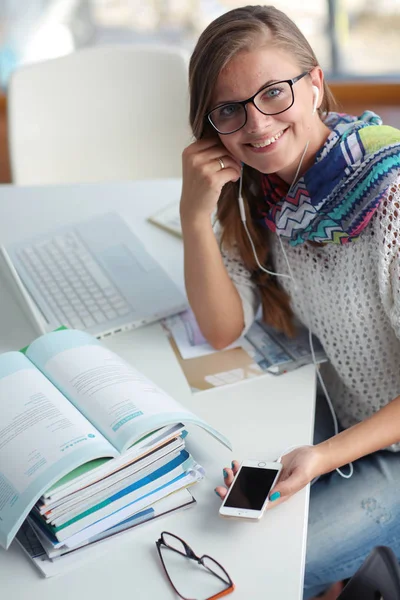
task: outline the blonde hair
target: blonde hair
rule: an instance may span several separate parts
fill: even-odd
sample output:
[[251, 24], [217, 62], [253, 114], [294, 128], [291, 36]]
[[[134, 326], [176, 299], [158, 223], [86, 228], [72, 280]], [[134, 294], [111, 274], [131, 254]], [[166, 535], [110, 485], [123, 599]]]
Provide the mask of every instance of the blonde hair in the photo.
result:
[[[272, 6], [247, 6], [229, 11], [212, 22], [200, 36], [190, 60], [189, 73], [190, 101], [190, 121], [194, 136], [198, 139], [205, 136], [215, 137], [218, 135], [204, 116], [211, 108], [212, 97], [220, 72], [238, 52], [251, 50], [260, 45], [264, 38], [273, 46], [292, 54], [296, 59], [301, 71], [309, 71], [319, 64], [313, 50], [304, 36], [292, 20], [284, 13]], [[237, 200], [239, 182], [225, 184], [218, 202], [217, 216], [222, 228], [221, 244], [228, 248], [235, 243], [243, 260], [260, 292], [264, 321], [289, 335], [294, 334], [293, 315], [290, 305], [290, 298], [279, 284], [276, 277], [270, 276], [259, 269], [247, 236], [242, 225]], [[268, 230], [252, 218], [261, 190], [261, 173], [246, 165], [243, 178], [243, 195], [245, 199], [248, 228], [261, 264], [268, 265], [269, 250], [268, 243]], [[324, 91], [322, 103], [318, 110], [321, 120], [334, 106], [334, 98], [324, 80]]]

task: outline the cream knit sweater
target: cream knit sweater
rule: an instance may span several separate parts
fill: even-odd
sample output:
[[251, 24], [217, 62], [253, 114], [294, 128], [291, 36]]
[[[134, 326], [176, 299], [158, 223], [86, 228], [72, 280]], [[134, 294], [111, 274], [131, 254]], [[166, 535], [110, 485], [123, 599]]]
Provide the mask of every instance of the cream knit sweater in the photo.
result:
[[[346, 428], [364, 419], [400, 395], [400, 174], [358, 240], [344, 245], [328, 244], [317, 247], [307, 243], [294, 247], [281, 239], [297, 286], [290, 279], [280, 277], [280, 283], [290, 295], [295, 315], [320, 339], [330, 361], [324, 365], [321, 372], [340, 424]], [[259, 295], [236, 249], [222, 250], [225, 266], [242, 299], [246, 329], [250, 326], [259, 307]], [[271, 234], [274, 269], [279, 273], [288, 273], [288, 268], [278, 237]], [[389, 449], [400, 451], [400, 442]]]

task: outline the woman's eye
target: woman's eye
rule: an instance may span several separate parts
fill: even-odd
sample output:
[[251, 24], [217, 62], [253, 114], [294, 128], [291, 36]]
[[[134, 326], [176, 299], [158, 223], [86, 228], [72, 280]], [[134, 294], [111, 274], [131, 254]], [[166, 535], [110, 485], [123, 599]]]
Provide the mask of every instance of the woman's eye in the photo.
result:
[[272, 99], [278, 97], [279, 97], [282, 92], [282, 89], [280, 88], [269, 88], [264, 92], [263, 97], [263, 99]]
[[240, 105], [232, 104], [228, 105], [225, 105], [221, 107], [220, 106], [219, 113], [218, 113], [220, 118], [229, 118], [237, 114], [237, 112], [241, 109]]

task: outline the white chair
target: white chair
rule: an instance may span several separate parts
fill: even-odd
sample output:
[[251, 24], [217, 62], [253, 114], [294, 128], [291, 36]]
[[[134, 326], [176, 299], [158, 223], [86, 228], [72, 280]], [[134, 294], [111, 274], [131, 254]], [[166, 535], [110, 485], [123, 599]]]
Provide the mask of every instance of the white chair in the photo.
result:
[[77, 51], [66, 56], [22, 67], [16, 70], [10, 80], [8, 99], [9, 147], [13, 183], [21, 185], [174, 177], [181, 177], [181, 153], [191, 138], [188, 120], [188, 54], [182, 49], [159, 46], [120, 45], [94, 47]]

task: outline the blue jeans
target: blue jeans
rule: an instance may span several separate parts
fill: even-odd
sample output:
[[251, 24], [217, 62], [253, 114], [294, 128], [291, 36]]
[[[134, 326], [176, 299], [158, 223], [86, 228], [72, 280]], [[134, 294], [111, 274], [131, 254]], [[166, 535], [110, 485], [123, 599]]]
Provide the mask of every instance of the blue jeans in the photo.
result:
[[[378, 545], [390, 546], [400, 560], [400, 454], [387, 451], [379, 451], [354, 462], [354, 473], [350, 479], [344, 479], [335, 471], [322, 477], [311, 487], [304, 590], [303, 600], [306, 600], [326, 590], [332, 583], [351, 577], [363, 562], [371, 550]], [[326, 438], [333, 434], [332, 418], [324, 398], [318, 397], [317, 402], [316, 423], [314, 443]], [[348, 467], [343, 467], [343, 471], [347, 473]]]

